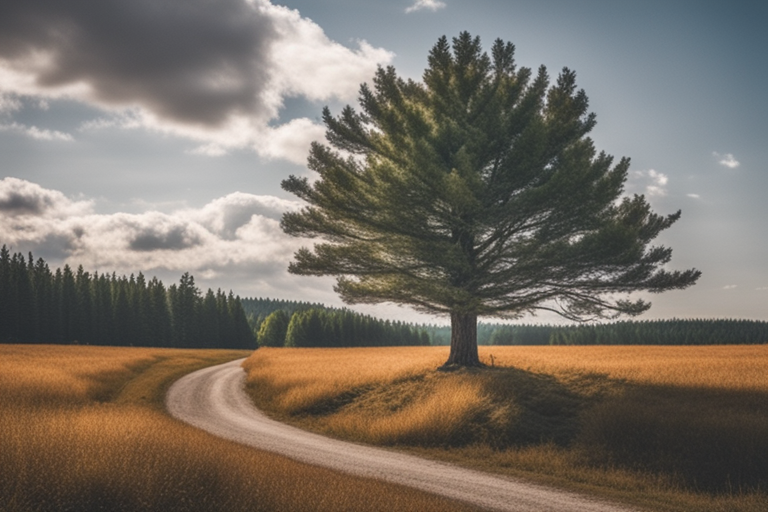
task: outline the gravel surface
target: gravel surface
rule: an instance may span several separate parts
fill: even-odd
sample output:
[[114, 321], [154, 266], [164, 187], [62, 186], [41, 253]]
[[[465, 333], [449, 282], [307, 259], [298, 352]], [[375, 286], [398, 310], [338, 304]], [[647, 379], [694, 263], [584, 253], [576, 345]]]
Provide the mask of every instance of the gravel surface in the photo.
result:
[[242, 359], [203, 369], [183, 377], [172, 385], [166, 397], [166, 407], [172, 416], [220, 437], [260, 449], [280, 454], [299, 461], [356, 475], [384, 480], [470, 503], [492, 510], [522, 512], [559, 512], [568, 511], [591, 512], [627, 512], [631, 509], [591, 498], [587, 496], [443, 463], [389, 450], [332, 439], [283, 424], [269, 418], [254, 406], [245, 392], [245, 372], [241, 367]]

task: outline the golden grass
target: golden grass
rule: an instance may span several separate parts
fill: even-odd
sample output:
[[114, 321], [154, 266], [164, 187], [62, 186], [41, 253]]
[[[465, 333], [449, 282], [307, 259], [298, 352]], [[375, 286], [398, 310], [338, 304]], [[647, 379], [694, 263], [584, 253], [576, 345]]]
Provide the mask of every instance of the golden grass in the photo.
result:
[[384, 445], [396, 445], [430, 456], [486, 469], [583, 488], [658, 510], [761, 511], [768, 507], [768, 346], [700, 346], [678, 347], [601, 346], [597, 347], [481, 347], [481, 360], [495, 367], [484, 371], [468, 370], [446, 373], [433, 371], [447, 359], [447, 347], [424, 347], [337, 349], [259, 349], [246, 362], [249, 390], [257, 405], [283, 420], [341, 438]]
[[269, 384], [269, 398], [275, 400], [274, 409], [293, 413], [359, 388], [400, 380], [423, 373], [426, 368], [437, 367], [445, 360], [444, 350], [427, 347], [409, 347], [405, 348], [347, 348], [327, 350], [313, 348], [284, 350], [272, 348], [260, 348], [245, 362], [244, 367], [249, 373], [249, 383]]
[[472, 510], [465, 506], [403, 487], [343, 475], [221, 440], [170, 418], [163, 411], [162, 401], [167, 388], [175, 378], [197, 368], [247, 355], [244, 351], [0, 345], [0, 511], [62, 510], [228, 510], [300, 511], [309, 510]]
[[481, 347], [481, 358], [489, 364], [492, 355], [497, 366], [513, 366], [537, 373], [562, 374], [577, 372], [602, 374], [611, 379], [623, 379], [634, 383], [735, 391], [768, 391], [768, 345], [733, 345], [711, 346], [619, 346]]

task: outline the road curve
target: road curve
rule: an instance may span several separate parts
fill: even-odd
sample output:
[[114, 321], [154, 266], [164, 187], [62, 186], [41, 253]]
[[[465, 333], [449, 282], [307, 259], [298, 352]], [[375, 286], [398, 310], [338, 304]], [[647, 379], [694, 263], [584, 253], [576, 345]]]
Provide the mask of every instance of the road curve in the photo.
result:
[[628, 508], [596, 500], [576, 493], [553, 489], [501, 476], [484, 473], [389, 450], [332, 439], [283, 424], [269, 418], [254, 406], [245, 392], [245, 372], [241, 367], [242, 359], [203, 369], [187, 375], [174, 383], [166, 395], [166, 407], [172, 416], [220, 437], [260, 449], [280, 454], [299, 461], [348, 473], [405, 485], [450, 498], [470, 503], [492, 510], [522, 512], [629, 512]]

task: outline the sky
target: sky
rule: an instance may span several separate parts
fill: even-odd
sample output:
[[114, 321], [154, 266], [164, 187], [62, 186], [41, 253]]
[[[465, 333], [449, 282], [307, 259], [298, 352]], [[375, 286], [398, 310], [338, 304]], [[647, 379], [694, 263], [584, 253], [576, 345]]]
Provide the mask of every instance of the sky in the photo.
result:
[[[394, 66], [400, 76], [420, 80], [431, 48], [440, 36], [454, 37], [466, 29], [488, 48], [497, 37], [515, 44], [517, 65], [535, 69], [544, 64], [553, 80], [564, 66], [574, 70], [598, 120], [592, 136], [598, 149], [632, 161], [625, 193], [644, 194], [657, 214], [682, 213], [681, 219], [656, 240], [674, 250], [669, 269], [701, 269], [701, 280], [689, 289], [648, 296], [654, 307], [640, 318], [738, 318], [768, 320], [768, 112], [768, 5], [764, 1], [648, 0], [641, 2], [606, 0], [395, 0], [388, 2], [349, 0], [70, 0], [28, 0], [0, 3], [0, 245], [45, 259], [53, 269], [65, 264], [91, 271], [155, 275], [169, 284], [188, 270], [201, 288], [231, 290], [243, 297], [269, 297], [341, 305], [330, 277], [301, 277], [286, 273], [294, 251], [313, 242], [289, 237], [278, 227], [281, 214], [302, 205], [279, 186], [288, 175], [311, 176], [305, 165], [310, 142], [325, 140], [320, 111], [326, 105], [336, 114], [346, 104], [356, 105], [360, 83], [369, 82], [378, 66]], [[354, 308], [394, 320], [437, 321], [399, 306], [384, 305]], [[525, 317], [522, 322], [551, 322], [555, 317]]]

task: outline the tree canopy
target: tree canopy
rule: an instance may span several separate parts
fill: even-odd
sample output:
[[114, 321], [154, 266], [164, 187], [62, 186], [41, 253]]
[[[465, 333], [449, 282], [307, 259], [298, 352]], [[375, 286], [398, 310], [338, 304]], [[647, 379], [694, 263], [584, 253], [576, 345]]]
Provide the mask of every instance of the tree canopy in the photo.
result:
[[489, 55], [483, 52], [479, 38], [463, 32], [451, 42], [442, 36], [431, 50], [422, 82], [400, 79], [393, 67], [378, 68], [372, 86], [361, 85], [358, 110], [348, 105], [335, 118], [326, 106], [323, 112], [328, 144], [313, 143], [307, 165], [320, 176], [314, 181], [292, 175], [281, 184], [308, 204], [303, 210], [284, 214], [281, 227], [291, 235], [323, 238], [312, 248], [300, 248], [288, 271], [304, 275], [336, 275], [336, 290], [347, 304], [389, 302], [409, 305], [424, 312], [450, 314], [452, 329], [451, 355], [446, 365], [478, 365], [476, 337], [477, 316], [514, 318], [546, 309], [573, 321], [641, 314], [651, 303], [626, 295], [638, 291], [661, 292], [693, 285], [701, 273], [697, 270], [667, 271], [672, 249], [650, 243], [680, 217], [680, 211], [666, 216], [653, 213], [643, 195], [623, 196], [630, 161], [597, 152], [588, 134], [596, 124], [584, 90], [577, 90], [575, 73], [565, 67], [553, 85], [543, 65], [535, 74], [528, 68], [515, 66], [513, 44], [497, 39]]

